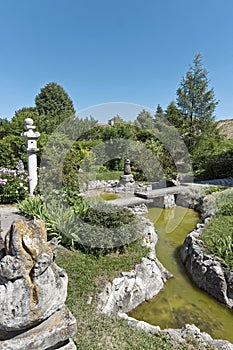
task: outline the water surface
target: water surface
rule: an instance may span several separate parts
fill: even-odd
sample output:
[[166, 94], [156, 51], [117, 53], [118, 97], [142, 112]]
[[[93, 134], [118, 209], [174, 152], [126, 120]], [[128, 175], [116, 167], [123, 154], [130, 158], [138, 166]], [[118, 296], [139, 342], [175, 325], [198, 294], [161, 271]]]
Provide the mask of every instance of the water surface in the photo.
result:
[[199, 219], [198, 214], [191, 209], [178, 207], [171, 209], [149, 208], [148, 218], [155, 223], [159, 238], [156, 248], [157, 257], [163, 264], [174, 276], [166, 284], [164, 289], [152, 301], [143, 303], [131, 313], [129, 315], [139, 320], [142, 320], [154, 325], [159, 325], [162, 329], [169, 328], [181, 328], [187, 323], [194, 324], [203, 331], [209, 333], [214, 339], [226, 339], [233, 343], [233, 314], [230, 310], [203, 291], [196, 287], [187, 274], [179, 256], [179, 249], [188, 233], [194, 229]]

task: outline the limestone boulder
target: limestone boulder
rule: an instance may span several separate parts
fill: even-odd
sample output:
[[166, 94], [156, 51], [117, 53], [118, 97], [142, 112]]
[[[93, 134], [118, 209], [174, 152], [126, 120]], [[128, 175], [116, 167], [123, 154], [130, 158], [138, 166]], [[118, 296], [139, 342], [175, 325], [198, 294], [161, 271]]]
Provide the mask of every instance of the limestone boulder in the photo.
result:
[[60, 310], [57, 311], [47, 319], [43, 322], [36, 326], [24, 332], [15, 335], [15, 336], [0, 342], [0, 350], [5, 350], [54, 350], [52, 349], [75, 350], [76, 347], [71, 339], [72, 336], [74, 336], [77, 330], [76, 327], [76, 320], [64, 305]]
[[198, 225], [196, 230], [192, 232], [187, 236], [181, 249], [181, 259], [192, 278], [199, 288], [201, 288], [206, 291], [218, 300], [223, 303], [231, 309], [233, 309], [233, 270], [228, 270], [216, 259], [214, 255], [205, 253], [202, 239], [200, 241], [200, 236], [204, 229], [204, 225]]
[[162, 265], [158, 260], [156, 256], [153, 252], [150, 252], [147, 257], [143, 258], [140, 264], [136, 264], [134, 269], [129, 272], [122, 272], [121, 276], [113, 280], [112, 283], [108, 282], [103, 291], [98, 296], [98, 308], [102, 313], [115, 315], [121, 312], [129, 312], [143, 302], [151, 299], [160, 292], [168, 278], [172, 276]]
[[6, 334], [13, 334], [18, 331], [24, 329], [28, 329], [46, 319], [53, 314], [63, 306], [66, 299], [68, 278], [64, 270], [58, 267], [55, 262], [57, 243], [55, 239], [48, 243], [44, 222], [35, 220], [27, 222], [23, 220], [17, 220], [11, 224], [11, 228], [5, 238], [4, 247], [1, 251], [0, 256], [0, 339], [5, 339]]

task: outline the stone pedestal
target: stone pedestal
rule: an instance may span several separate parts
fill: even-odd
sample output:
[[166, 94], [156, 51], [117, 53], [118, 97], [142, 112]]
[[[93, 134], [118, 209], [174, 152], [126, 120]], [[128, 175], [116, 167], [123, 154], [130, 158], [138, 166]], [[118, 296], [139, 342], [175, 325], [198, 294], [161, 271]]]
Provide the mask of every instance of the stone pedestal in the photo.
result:
[[135, 183], [135, 181], [132, 174], [127, 174], [129, 175], [123, 175], [120, 177], [119, 186], [129, 186]]
[[66, 299], [68, 278], [64, 270], [58, 267], [55, 262], [57, 243], [56, 238], [47, 243], [47, 237], [45, 227], [43, 221], [31, 221], [17, 220], [12, 223], [10, 231], [6, 235], [4, 243], [4, 247], [0, 252], [0, 350], [27, 350], [38, 349], [42, 350], [65, 349], [76, 349], [75, 344], [69, 339], [76, 334], [76, 321], [64, 304]]

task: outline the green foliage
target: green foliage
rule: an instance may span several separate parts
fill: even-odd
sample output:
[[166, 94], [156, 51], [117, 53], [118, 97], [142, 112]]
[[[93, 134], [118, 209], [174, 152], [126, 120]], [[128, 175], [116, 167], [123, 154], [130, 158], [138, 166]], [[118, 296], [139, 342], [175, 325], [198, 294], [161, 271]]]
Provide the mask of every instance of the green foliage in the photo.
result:
[[[43, 197], [37, 196], [27, 198], [17, 205], [20, 212], [29, 217], [35, 219], [42, 220], [45, 222], [48, 236], [49, 238], [56, 237], [61, 244], [67, 247], [73, 247], [75, 242], [77, 238], [75, 234], [75, 226], [77, 226], [77, 220], [76, 216], [74, 212], [69, 206], [65, 205], [64, 199], [60, 193], [58, 193], [57, 199], [56, 196], [47, 199], [47, 201], [43, 200]], [[83, 203], [80, 197], [80, 206], [79, 211], [82, 209], [84, 212]], [[76, 207], [78, 208], [77, 202]]]
[[63, 172], [62, 179], [63, 185], [65, 189], [72, 188], [73, 191], [79, 191], [80, 187], [80, 184], [85, 184], [88, 179], [87, 173], [84, 171], [92, 171], [92, 168], [95, 163], [95, 155], [92, 151], [92, 148], [95, 148], [99, 143], [99, 141], [75, 141], [72, 145], [66, 155], [63, 167]]
[[115, 126], [107, 126], [103, 128], [102, 135], [102, 140], [104, 141], [116, 139], [135, 139], [135, 131], [133, 126], [129, 123], [117, 123], [113, 125]]
[[4, 138], [4, 137], [9, 135], [12, 131], [11, 125], [10, 121], [5, 118], [0, 118], [0, 139]]
[[75, 115], [75, 111], [72, 100], [70, 98], [63, 88], [55, 82], [51, 82], [41, 89], [40, 93], [36, 96], [35, 101], [36, 107], [39, 114], [39, 120], [38, 127], [40, 127], [39, 131], [45, 132], [49, 134], [53, 132], [59, 124], [60, 124], [67, 118]]
[[46, 224], [47, 230], [50, 237], [56, 236], [62, 245], [69, 247], [78, 247], [86, 251], [98, 254], [106, 253], [115, 249], [115, 247], [123, 246], [133, 241], [137, 238], [137, 234], [138, 222], [134, 215], [128, 210], [108, 205], [102, 201], [87, 201], [77, 195], [74, 199], [71, 193], [64, 193], [53, 191], [51, 196], [46, 198], [39, 196], [28, 198], [18, 204], [18, 208], [23, 214], [33, 218], [43, 220]]
[[168, 106], [166, 111], [165, 118], [176, 128], [177, 128], [181, 135], [185, 132], [185, 128], [187, 128], [188, 124], [188, 120], [186, 116], [182, 113], [180, 109], [179, 109], [174, 101], [172, 101]]
[[[214, 121], [214, 112], [218, 103], [215, 99], [213, 88], [209, 90], [209, 81], [207, 77], [207, 72], [202, 65], [202, 57], [199, 53], [194, 56], [193, 64], [189, 69], [185, 76], [182, 80], [180, 86], [177, 91], [177, 104], [181, 112], [175, 111], [175, 105], [169, 107], [167, 117], [178, 127], [183, 140], [185, 143], [191, 155], [193, 164], [194, 174], [195, 176], [199, 176], [200, 179], [207, 178], [213, 178], [214, 175], [210, 175], [214, 164], [209, 160], [217, 151], [219, 149], [222, 142], [217, 129], [217, 125]], [[182, 115], [183, 117], [183, 125], [182, 122]]]
[[189, 119], [191, 125], [196, 127], [196, 122], [200, 120], [206, 122], [213, 121], [213, 115], [215, 108], [218, 103], [215, 99], [213, 89], [208, 89], [209, 81], [207, 77], [207, 71], [203, 68], [202, 63], [202, 55], [199, 53], [197, 53], [194, 58], [193, 62], [193, 66], [191, 66], [186, 74], [185, 78], [183, 78], [177, 91], [177, 103], [181, 110]]
[[221, 209], [223, 208], [227, 208], [229, 205], [229, 209], [232, 205], [233, 197], [233, 189], [231, 188], [225, 190], [214, 193], [214, 195], [208, 197], [206, 201], [203, 204], [204, 217], [205, 216], [211, 216], [217, 213], [222, 211], [222, 215], [225, 209]]
[[24, 130], [25, 123], [25, 119], [29, 118], [33, 119], [35, 125], [36, 125], [38, 131], [38, 112], [36, 108], [34, 107], [25, 107], [15, 112], [15, 114], [12, 119], [11, 122], [12, 133], [15, 135], [20, 136]]
[[136, 127], [147, 130], [147, 129], [149, 130], [154, 128], [154, 120], [151, 114], [147, 111], [143, 109], [139, 114], [134, 122]]
[[162, 106], [161, 108], [160, 104], [158, 104], [157, 107], [155, 116], [156, 118], [156, 115], [160, 115], [159, 116], [163, 115], [164, 112], [163, 111]]
[[3, 204], [13, 204], [19, 201], [24, 199], [27, 195], [28, 193], [28, 178], [27, 174], [24, 170], [22, 162], [17, 164], [15, 169], [3, 168], [5, 167], [0, 167], [0, 203]]
[[122, 176], [122, 171], [113, 171], [107, 170], [109, 171], [103, 172], [101, 171], [96, 174], [96, 180], [104, 181], [111, 180], [119, 180], [120, 176]]
[[25, 141], [21, 136], [10, 135], [7, 136], [0, 140], [0, 150], [1, 148], [0, 157], [0, 164], [2, 167], [6, 167], [13, 168], [18, 161], [21, 160], [23, 161], [26, 166], [26, 163]]
[[[131, 326], [124, 320], [117, 317], [112, 317], [96, 312], [96, 308], [95, 297], [96, 293], [101, 291], [106, 283], [119, 275], [123, 271], [128, 271], [132, 269], [135, 263], [140, 262], [141, 258], [147, 255], [147, 250], [141, 247], [141, 240], [137, 241], [126, 247], [123, 251], [119, 251], [106, 255], [95, 256], [90, 254], [84, 254], [80, 251], [69, 251], [60, 247], [56, 261], [68, 274], [69, 279], [68, 290], [67, 305], [78, 321], [78, 326], [79, 330], [74, 338], [77, 348], [81, 350], [99, 349], [140, 350], [166, 350], [170, 349], [189, 350], [203, 349], [197, 342], [190, 339], [187, 343], [179, 344], [173, 340], [169, 340], [165, 335], [153, 335]], [[92, 304], [88, 306], [87, 301], [89, 298], [93, 298]], [[205, 345], [205, 350], [210, 348]]]
[[[205, 179], [212, 179], [221, 178], [232, 177], [233, 152], [233, 148], [227, 150], [225, 146], [223, 141], [220, 141], [213, 146], [211, 151], [211, 141], [208, 145], [206, 140], [207, 149], [202, 149], [202, 157], [200, 152], [194, 155], [194, 159], [195, 171], [196, 175], [200, 180]], [[206, 156], [203, 158], [203, 154]]]
[[[224, 263], [230, 268], [233, 268], [233, 206], [231, 203], [231, 208], [228, 208], [228, 211], [225, 210], [226, 206], [222, 207], [222, 208], [216, 216], [212, 218], [208, 226], [206, 226], [202, 235], [201, 239], [205, 242], [207, 251], [217, 256]], [[230, 213], [230, 215], [226, 214]]]
[[75, 110], [73, 106], [73, 103], [63, 88], [55, 82], [51, 82], [41, 89], [40, 93], [36, 96], [35, 101], [36, 107], [38, 111], [39, 115], [48, 115], [51, 117], [56, 117], [60, 114], [66, 113], [69, 115], [75, 114]]
[[109, 122], [110, 126], [111, 124], [112, 126], [120, 123], [120, 124], [124, 123], [123, 117], [122, 119], [117, 113], [117, 115], [111, 118], [110, 118]]

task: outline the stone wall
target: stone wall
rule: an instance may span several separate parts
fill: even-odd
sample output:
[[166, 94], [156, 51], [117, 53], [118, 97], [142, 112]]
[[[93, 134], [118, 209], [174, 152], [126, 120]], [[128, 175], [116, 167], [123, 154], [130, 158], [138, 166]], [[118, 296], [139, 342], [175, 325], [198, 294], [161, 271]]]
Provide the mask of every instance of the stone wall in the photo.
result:
[[198, 224], [197, 229], [192, 232], [187, 236], [181, 249], [181, 258], [187, 270], [191, 275], [193, 280], [197, 285], [200, 288], [206, 291], [222, 303], [226, 304], [229, 308], [233, 309], [233, 270], [228, 271], [213, 255], [204, 253], [203, 241], [199, 239], [200, 236], [204, 228], [204, 224]]

